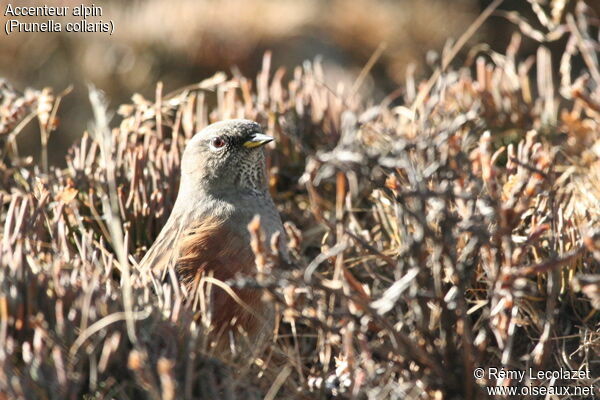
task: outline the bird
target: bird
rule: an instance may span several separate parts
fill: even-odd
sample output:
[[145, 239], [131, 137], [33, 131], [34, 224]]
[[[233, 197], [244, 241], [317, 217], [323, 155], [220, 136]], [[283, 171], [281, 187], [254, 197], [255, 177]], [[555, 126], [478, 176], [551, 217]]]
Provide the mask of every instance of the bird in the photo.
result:
[[[282, 259], [287, 259], [288, 253], [282, 221], [269, 191], [265, 164], [264, 145], [273, 141], [273, 137], [265, 134], [258, 123], [244, 119], [233, 119], [213, 123], [195, 134], [187, 143], [181, 159], [181, 177], [177, 197], [170, 215], [155, 241], [139, 264], [140, 268], [148, 270], [165, 279], [166, 271], [172, 266], [178, 280], [184, 285], [188, 293], [196, 293], [202, 277], [210, 276], [221, 281], [226, 281], [240, 275], [253, 277], [256, 273], [255, 256], [251, 247], [251, 235], [247, 226], [257, 215], [260, 219], [260, 228], [267, 239], [279, 234], [277, 249]], [[234, 289], [237, 300], [231, 294], [219, 287], [212, 287], [211, 292], [212, 315], [211, 324], [220, 333], [241, 329], [250, 335], [255, 335], [264, 330], [264, 318], [261, 323], [261, 293], [255, 289]]]

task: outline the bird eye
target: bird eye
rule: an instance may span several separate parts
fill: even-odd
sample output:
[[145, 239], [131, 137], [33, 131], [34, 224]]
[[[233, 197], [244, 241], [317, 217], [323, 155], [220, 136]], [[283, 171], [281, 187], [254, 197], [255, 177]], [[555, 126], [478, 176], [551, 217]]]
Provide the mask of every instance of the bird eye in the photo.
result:
[[214, 150], [220, 149], [226, 145], [225, 140], [220, 137], [215, 137], [210, 140], [210, 145]]

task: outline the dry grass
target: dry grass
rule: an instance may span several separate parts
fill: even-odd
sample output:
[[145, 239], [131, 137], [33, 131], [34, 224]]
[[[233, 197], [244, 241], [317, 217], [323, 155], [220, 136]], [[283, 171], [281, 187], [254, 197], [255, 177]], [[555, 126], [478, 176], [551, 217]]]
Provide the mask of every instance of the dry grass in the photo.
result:
[[[157, 81], [162, 81], [170, 91], [210, 75], [216, 71], [241, 71], [250, 78], [259, 71], [261, 55], [267, 50], [273, 51], [274, 62], [289, 69], [319, 54], [324, 56], [327, 82], [334, 87], [339, 81], [352, 82], [366, 61], [382, 42], [386, 41], [386, 50], [362, 87], [363, 92], [379, 100], [388, 87], [394, 87], [402, 82], [408, 65], [424, 65], [426, 51], [440, 49], [449, 38], [458, 36], [469, 22], [476, 17], [479, 7], [477, 0], [454, 0], [451, 8], [445, 0], [405, 0], [398, 2], [385, 0], [335, 1], [307, 0], [216, 0], [212, 1], [174, 0], [116, 1], [110, 0], [97, 5], [103, 8], [103, 16], [90, 17], [90, 21], [113, 20], [116, 28], [112, 37], [105, 34], [43, 33], [16, 34], [4, 37], [0, 46], [0, 73], [18, 88], [51, 86], [58, 91], [70, 86], [76, 88], [64, 101], [70, 117], [62, 119], [60, 132], [51, 143], [59, 152], [49, 154], [51, 163], [64, 166], [62, 153], [78, 138], [91, 116], [85, 87], [90, 81], [106, 92], [113, 106], [128, 101], [132, 93], [141, 93], [150, 98]], [[18, 138], [22, 151], [31, 154], [37, 153], [39, 148], [34, 129], [28, 129]], [[73, 7], [81, 3], [74, 0], [60, 0], [61, 5]], [[44, 5], [43, 0], [29, 0], [30, 5]], [[2, 27], [9, 17], [1, 13], [0, 20]], [[28, 21], [42, 22], [43, 18], [29, 17]], [[76, 16], [60, 20], [77, 22]], [[419, 68], [420, 73], [427, 74], [426, 68]]]
[[[483, 387], [501, 383], [472, 378], [473, 367], [486, 366], [541, 370], [582, 369], [600, 377], [600, 92], [598, 19], [580, 2], [574, 14], [562, 15], [557, 1], [553, 7], [561, 26], [536, 7], [542, 30], [520, 21], [524, 34], [548, 41], [560, 35], [568, 39], [561, 63], [553, 62], [541, 43], [536, 58], [521, 60], [518, 49], [523, 36], [516, 34], [505, 54], [479, 52], [462, 68], [452, 69], [446, 51], [434, 79], [420, 83], [409, 77], [403, 88], [403, 106], [390, 107], [392, 96], [372, 108], [349, 87], [327, 88], [320, 63], [307, 63], [287, 75], [271, 67], [268, 53], [257, 80], [220, 75], [174, 94], [164, 94], [159, 83], [154, 101], [135, 95], [131, 104], [121, 106], [110, 130], [100, 93], [90, 90], [96, 122], [67, 155], [66, 169], [46, 168], [18, 155], [15, 139], [23, 124], [37, 120], [47, 140], [56, 126], [60, 98], [49, 91], [18, 93], [5, 83], [0, 86], [2, 232], [0, 282], [0, 399], [52, 399], [307, 398], [485, 398]], [[228, 285], [253, 285], [264, 289], [264, 300], [276, 306], [276, 332], [271, 342], [249, 344], [242, 333], [231, 340], [231, 354], [216, 354], [210, 340], [210, 324], [182, 305], [186, 294], [172, 282], [159, 283], [134, 268], [163, 225], [175, 200], [181, 151], [189, 137], [212, 121], [244, 116], [259, 122], [278, 140], [268, 153], [272, 193], [286, 222], [294, 267], [280, 268], [267, 243], [255, 243], [261, 273], [255, 282], [243, 278]], [[598, 385], [592, 380], [568, 381], [572, 385]]]

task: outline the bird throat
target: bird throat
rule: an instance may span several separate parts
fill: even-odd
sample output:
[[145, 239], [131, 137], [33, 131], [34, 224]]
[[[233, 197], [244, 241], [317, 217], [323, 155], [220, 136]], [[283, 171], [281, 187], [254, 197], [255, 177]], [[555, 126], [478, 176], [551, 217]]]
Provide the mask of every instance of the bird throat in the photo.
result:
[[267, 190], [266, 177], [264, 162], [264, 159], [261, 157], [257, 159], [248, 159], [239, 163], [237, 168], [232, 172], [234, 175], [234, 183], [237, 187], [254, 191], [259, 191], [261, 192]]

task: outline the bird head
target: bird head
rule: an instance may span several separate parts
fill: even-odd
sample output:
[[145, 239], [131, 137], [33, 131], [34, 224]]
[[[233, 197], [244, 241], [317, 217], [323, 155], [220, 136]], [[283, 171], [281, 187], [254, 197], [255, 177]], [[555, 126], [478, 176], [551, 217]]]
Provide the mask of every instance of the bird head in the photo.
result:
[[183, 154], [181, 166], [182, 174], [181, 186], [188, 185], [207, 191], [219, 192], [234, 189], [266, 190], [265, 166], [263, 146], [275, 139], [270, 136], [264, 134], [259, 124], [250, 120], [238, 119], [218, 122], [210, 125], [199, 132], [189, 141]]

